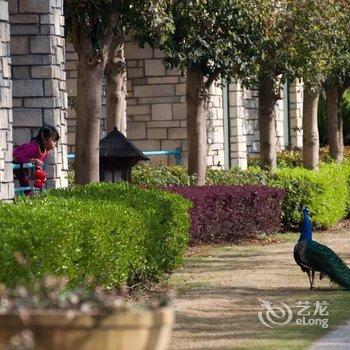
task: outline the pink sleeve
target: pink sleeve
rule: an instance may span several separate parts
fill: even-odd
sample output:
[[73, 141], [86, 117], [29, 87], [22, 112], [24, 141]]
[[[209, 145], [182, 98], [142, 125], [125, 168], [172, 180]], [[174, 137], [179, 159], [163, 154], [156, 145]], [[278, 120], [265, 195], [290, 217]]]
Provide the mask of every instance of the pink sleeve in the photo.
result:
[[31, 143], [25, 144], [14, 149], [13, 154], [14, 160], [20, 163], [24, 163], [29, 162], [31, 158], [37, 158], [38, 154], [37, 148], [38, 148], [37, 144], [32, 142]]

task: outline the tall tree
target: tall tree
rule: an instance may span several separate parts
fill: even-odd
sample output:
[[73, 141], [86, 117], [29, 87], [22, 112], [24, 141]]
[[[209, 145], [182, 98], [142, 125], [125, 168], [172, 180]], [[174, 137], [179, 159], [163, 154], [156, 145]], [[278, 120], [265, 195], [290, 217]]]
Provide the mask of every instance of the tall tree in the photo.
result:
[[147, 41], [155, 44], [164, 52], [166, 65], [182, 70], [187, 74], [186, 89], [188, 143], [188, 173], [195, 176], [197, 185], [205, 185], [207, 158], [206, 107], [212, 85], [215, 80], [224, 79], [228, 81], [249, 76], [254, 70], [254, 48], [252, 44], [252, 37], [260, 34], [250, 17], [250, 8], [255, 4], [241, 0], [197, 0], [193, 1], [183, 0], [167, 1], [165, 11], [168, 15], [169, 25], [165, 31], [159, 24], [152, 32], [145, 24], [141, 28], [139, 19], [134, 27], [138, 39], [141, 43]]
[[111, 43], [107, 64], [105, 69], [106, 83], [106, 130], [108, 134], [115, 126], [122, 134], [126, 135], [126, 98], [127, 92], [126, 79], [127, 81], [126, 72], [126, 63], [124, 55], [124, 37], [122, 34], [114, 36], [114, 37]]
[[291, 81], [302, 76], [304, 83], [304, 112], [303, 117], [304, 133], [303, 158], [305, 167], [312, 169], [317, 168], [319, 144], [317, 125], [317, 104], [320, 88], [330, 70], [330, 51], [337, 45], [336, 24], [339, 17], [339, 7], [336, 0], [256, 0], [252, 19], [257, 22], [261, 29], [263, 37], [255, 37], [259, 40], [253, 43], [259, 53], [257, 57], [258, 71], [256, 83], [259, 89], [259, 110], [261, 161], [262, 168], [272, 168], [276, 166], [276, 149], [275, 106], [279, 96], [280, 87], [287, 79]]
[[109, 49], [112, 41], [117, 23], [117, 12], [118, 1], [108, 0], [65, 0], [64, 6], [66, 21], [66, 34], [72, 43], [78, 55], [77, 99], [76, 118], [76, 137], [75, 152], [76, 156], [75, 167], [75, 181], [79, 184], [83, 184], [99, 181], [99, 149], [102, 81], [103, 75], [107, 61]]
[[[76, 183], [82, 184], [99, 181], [99, 149], [102, 79], [105, 71], [107, 78], [108, 130], [115, 126], [125, 131], [125, 65], [123, 51], [123, 39], [127, 23], [142, 18], [142, 22], [153, 28], [153, 23], [159, 24], [162, 17], [159, 10], [167, 0], [65, 0], [64, 5], [66, 21], [66, 36], [73, 44], [78, 55], [77, 101], [76, 149], [75, 177]], [[166, 21], [162, 25], [166, 29]], [[138, 17], [134, 18], [136, 12]]]
[[255, 81], [259, 94], [259, 108], [258, 112], [259, 118], [260, 142], [260, 164], [263, 169], [270, 169], [276, 167], [276, 103], [281, 97], [281, 89], [287, 78], [295, 76], [295, 69], [292, 63], [293, 42], [294, 32], [299, 29], [295, 25], [295, 16], [296, 14], [294, 1], [282, 0], [257, 0], [252, 17], [259, 27], [262, 34], [253, 44], [257, 49], [258, 53], [257, 61], [258, 71]]
[[342, 162], [344, 149], [343, 136], [343, 119], [341, 105], [342, 97], [346, 89], [350, 88], [350, 29], [349, 25], [350, 17], [350, 0], [337, 1], [332, 11], [336, 12], [335, 17], [336, 21], [332, 25], [335, 44], [331, 53], [331, 58], [330, 62], [332, 67], [331, 72], [327, 79], [325, 84], [326, 92], [326, 102], [327, 124], [328, 137], [330, 156], [337, 162]]
[[303, 105], [303, 167], [313, 170], [318, 168], [319, 160], [319, 144], [318, 121], [317, 117], [318, 113], [318, 104], [320, 93], [319, 88], [311, 89], [307, 88], [305, 90], [304, 88]]
[[[286, 80], [291, 81], [299, 77], [305, 66], [310, 62], [306, 59], [311, 50], [306, 45], [310, 45], [308, 34], [314, 24], [310, 18], [309, 8], [313, 7], [306, 2], [312, 3], [316, 0], [256, 0], [252, 20], [256, 21], [263, 35], [260, 37], [256, 37], [257, 41], [253, 43], [258, 52], [257, 60], [258, 72], [255, 82], [258, 87], [259, 93], [259, 117], [260, 139], [260, 163], [262, 168], [269, 169], [276, 167], [276, 103], [281, 97], [281, 89]], [[301, 47], [300, 38], [305, 45]], [[310, 100], [306, 98], [306, 102]]]
[[303, 126], [303, 166], [309, 169], [317, 169], [319, 161], [319, 138], [317, 122], [317, 112], [319, 96], [321, 87], [333, 70], [334, 62], [338, 60], [336, 52], [339, 50], [340, 30], [339, 21], [342, 15], [342, 11], [338, 0], [299, 0], [302, 5], [303, 11], [307, 11], [308, 15], [307, 25], [303, 34], [299, 36], [298, 56], [302, 63], [302, 70], [301, 75], [304, 81]]
[[329, 81], [329, 86], [327, 83], [326, 90], [326, 104], [327, 126], [327, 130], [329, 147], [330, 157], [340, 164], [343, 160], [344, 149], [343, 130], [343, 120], [341, 108], [341, 103], [342, 97], [346, 89], [344, 84], [339, 85], [333, 81]]

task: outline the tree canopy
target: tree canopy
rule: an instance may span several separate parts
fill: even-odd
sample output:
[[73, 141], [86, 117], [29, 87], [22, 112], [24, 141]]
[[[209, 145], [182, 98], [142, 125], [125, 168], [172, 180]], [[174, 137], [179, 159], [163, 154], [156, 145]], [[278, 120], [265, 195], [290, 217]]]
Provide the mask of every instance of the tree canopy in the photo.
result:
[[[156, 46], [162, 50], [165, 56], [164, 60], [167, 65], [185, 71], [197, 66], [209, 82], [207, 86], [214, 80], [218, 78], [233, 79], [246, 77], [254, 74], [254, 56], [255, 48], [252, 44], [252, 37], [259, 35], [257, 28], [251, 20], [251, 4], [241, 0], [194, 0], [190, 1], [184, 0], [158, 2], [157, 11], [163, 13], [158, 23], [154, 23], [152, 28], [146, 18], [146, 24], [139, 17], [133, 16], [136, 20], [129, 24], [136, 38], [141, 44], [148, 43]], [[166, 19], [167, 25], [163, 26]]]
[[296, 8], [298, 14], [296, 23], [299, 29], [296, 33], [294, 44], [295, 55], [294, 56], [295, 61], [294, 65], [298, 68], [298, 76], [303, 79], [306, 89], [318, 89], [323, 82], [331, 75], [335, 67], [346, 67], [346, 63], [348, 52], [344, 57], [343, 55], [347, 49], [349, 37], [346, 33], [346, 28], [348, 28], [348, 17], [346, 20], [345, 9], [349, 0], [342, 1], [334, 0], [295, 0], [298, 6]]
[[100, 56], [102, 48], [101, 40], [105, 35], [107, 31], [113, 27], [113, 30], [118, 30], [117, 22], [111, 23], [111, 17], [112, 15], [116, 16], [119, 10], [120, 5], [118, 0], [64, 0], [64, 7], [65, 23], [66, 37], [73, 42], [80, 39], [77, 36], [76, 28], [82, 28], [89, 33], [91, 40], [93, 53]]
[[331, 38], [332, 45], [330, 55], [329, 63], [331, 67], [326, 81], [327, 85], [332, 84], [345, 85], [347, 88], [350, 84], [350, 9], [350, 1], [346, 0], [341, 1], [336, 1], [332, 9], [333, 13], [333, 17], [332, 25], [330, 29], [332, 37]]

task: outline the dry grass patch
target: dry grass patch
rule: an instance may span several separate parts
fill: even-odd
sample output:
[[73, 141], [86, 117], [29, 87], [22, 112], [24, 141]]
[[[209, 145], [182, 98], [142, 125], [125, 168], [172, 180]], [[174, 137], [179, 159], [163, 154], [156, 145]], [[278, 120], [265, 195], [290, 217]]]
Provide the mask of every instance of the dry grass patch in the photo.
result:
[[[199, 255], [193, 250], [186, 259], [185, 266], [172, 276], [171, 284], [178, 290], [178, 298], [176, 303], [177, 319], [170, 349], [299, 349], [305, 349], [318, 337], [327, 333], [331, 329], [349, 319], [350, 293], [330, 284], [328, 280], [317, 281], [315, 291], [308, 290], [308, 278], [295, 264], [292, 253], [294, 245], [298, 238], [298, 234], [274, 235], [274, 244], [246, 244], [238, 246], [215, 247], [198, 249]], [[313, 302], [326, 300], [329, 304], [328, 329], [317, 326], [299, 326], [295, 324], [295, 315], [298, 310], [296, 304], [299, 300]], [[266, 300], [274, 303], [283, 302], [292, 307], [294, 315], [293, 320], [287, 325], [268, 328], [260, 323], [257, 316], [259, 311], [263, 310], [259, 300]], [[339, 227], [340, 232], [321, 232], [315, 234], [315, 239], [330, 246], [350, 264], [350, 233], [347, 227]]]

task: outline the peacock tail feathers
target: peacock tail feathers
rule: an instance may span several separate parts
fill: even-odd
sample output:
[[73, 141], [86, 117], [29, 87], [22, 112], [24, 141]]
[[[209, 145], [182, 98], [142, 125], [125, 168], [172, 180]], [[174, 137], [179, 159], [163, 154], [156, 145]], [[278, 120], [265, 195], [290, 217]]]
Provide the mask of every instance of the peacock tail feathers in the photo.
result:
[[338, 255], [334, 253], [332, 249], [315, 241], [309, 241], [306, 245], [304, 253], [307, 261], [311, 268], [324, 274], [328, 275], [331, 280], [336, 283], [349, 290], [350, 290], [350, 270], [349, 268]]

